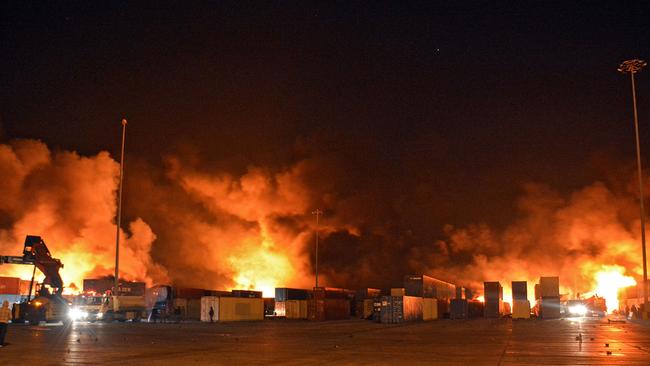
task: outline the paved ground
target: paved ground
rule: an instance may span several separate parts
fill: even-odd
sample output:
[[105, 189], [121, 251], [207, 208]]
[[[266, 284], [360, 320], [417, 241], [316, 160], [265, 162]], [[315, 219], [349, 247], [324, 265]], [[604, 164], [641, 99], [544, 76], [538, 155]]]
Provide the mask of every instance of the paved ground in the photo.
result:
[[170, 324], [95, 324], [79, 323], [66, 327], [61, 325], [36, 327], [10, 325], [8, 340], [10, 345], [0, 349], [0, 365], [176, 365], [321, 365], [325, 364], [346, 365], [538, 365], [650, 365], [650, 323], [609, 323], [606, 319], [577, 321], [567, 320], [497, 320], [477, 319], [465, 321], [450, 320], [394, 325], [385, 325], [359, 320], [318, 323], [303, 321], [269, 320], [262, 322], [219, 324], [192, 323]]

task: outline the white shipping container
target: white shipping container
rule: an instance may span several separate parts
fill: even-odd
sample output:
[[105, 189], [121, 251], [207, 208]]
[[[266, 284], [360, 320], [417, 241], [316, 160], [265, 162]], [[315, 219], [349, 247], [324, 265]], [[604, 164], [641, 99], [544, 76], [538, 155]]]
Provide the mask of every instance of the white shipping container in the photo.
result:
[[219, 297], [215, 296], [203, 296], [201, 299], [201, 311], [200, 320], [204, 322], [210, 322], [210, 308], [212, 307], [214, 313], [213, 317], [213, 321], [219, 321]]

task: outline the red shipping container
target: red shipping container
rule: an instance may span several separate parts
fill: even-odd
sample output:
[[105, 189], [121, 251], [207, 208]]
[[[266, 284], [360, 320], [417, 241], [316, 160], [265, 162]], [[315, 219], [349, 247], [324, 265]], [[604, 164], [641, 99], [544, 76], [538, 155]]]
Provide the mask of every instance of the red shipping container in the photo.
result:
[[[29, 294], [30, 288], [31, 280], [20, 280], [20, 293], [18, 294], [25, 296]], [[35, 281], [32, 289], [32, 293], [36, 292], [35, 291], [35, 286], [36, 282]]]
[[13, 277], [0, 277], [0, 294], [12, 294], [16, 295], [20, 294], [20, 279]]

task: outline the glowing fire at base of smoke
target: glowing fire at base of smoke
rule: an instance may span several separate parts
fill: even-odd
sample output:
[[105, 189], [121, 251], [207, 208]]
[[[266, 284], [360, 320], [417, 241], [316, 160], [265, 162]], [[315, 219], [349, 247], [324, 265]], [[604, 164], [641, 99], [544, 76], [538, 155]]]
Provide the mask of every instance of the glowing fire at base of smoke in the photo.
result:
[[272, 252], [266, 247], [260, 247], [256, 252], [248, 253], [244, 256], [240, 257], [230, 257], [229, 262], [235, 272], [233, 280], [235, 283], [235, 289], [244, 289], [262, 291], [264, 297], [275, 297], [275, 287], [281, 287], [292, 280], [295, 275], [295, 271], [288, 257]]
[[634, 278], [624, 275], [625, 271], [625, 268], [618, 266], [603, 266], [604, 269], [596, 273], [595, 277], [597, 284], [597, 286], [594, 292], [599, 296], [605, 298], [606, 302], [607, 310], [610, 313], [619, 308], [619, 299], [618, 301], [619, 290], [623, 288], [636, 285]]

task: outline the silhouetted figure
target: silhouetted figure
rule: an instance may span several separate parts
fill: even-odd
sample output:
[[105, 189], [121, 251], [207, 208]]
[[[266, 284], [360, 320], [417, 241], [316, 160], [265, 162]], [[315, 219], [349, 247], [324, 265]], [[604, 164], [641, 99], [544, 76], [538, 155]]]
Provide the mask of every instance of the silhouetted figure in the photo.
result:
[[209, 312], [210, 321], [211, 323], [213, 322], [213, 318], [215, 313], [213, 308], [211, 305]]
[[11, 312], [9, 308], [9, 303], [5, 300], [0, 308], [0, 347], [2, 347], [6, 344], [4, 342], [8, 327], [8, 323], [11, 318]]

